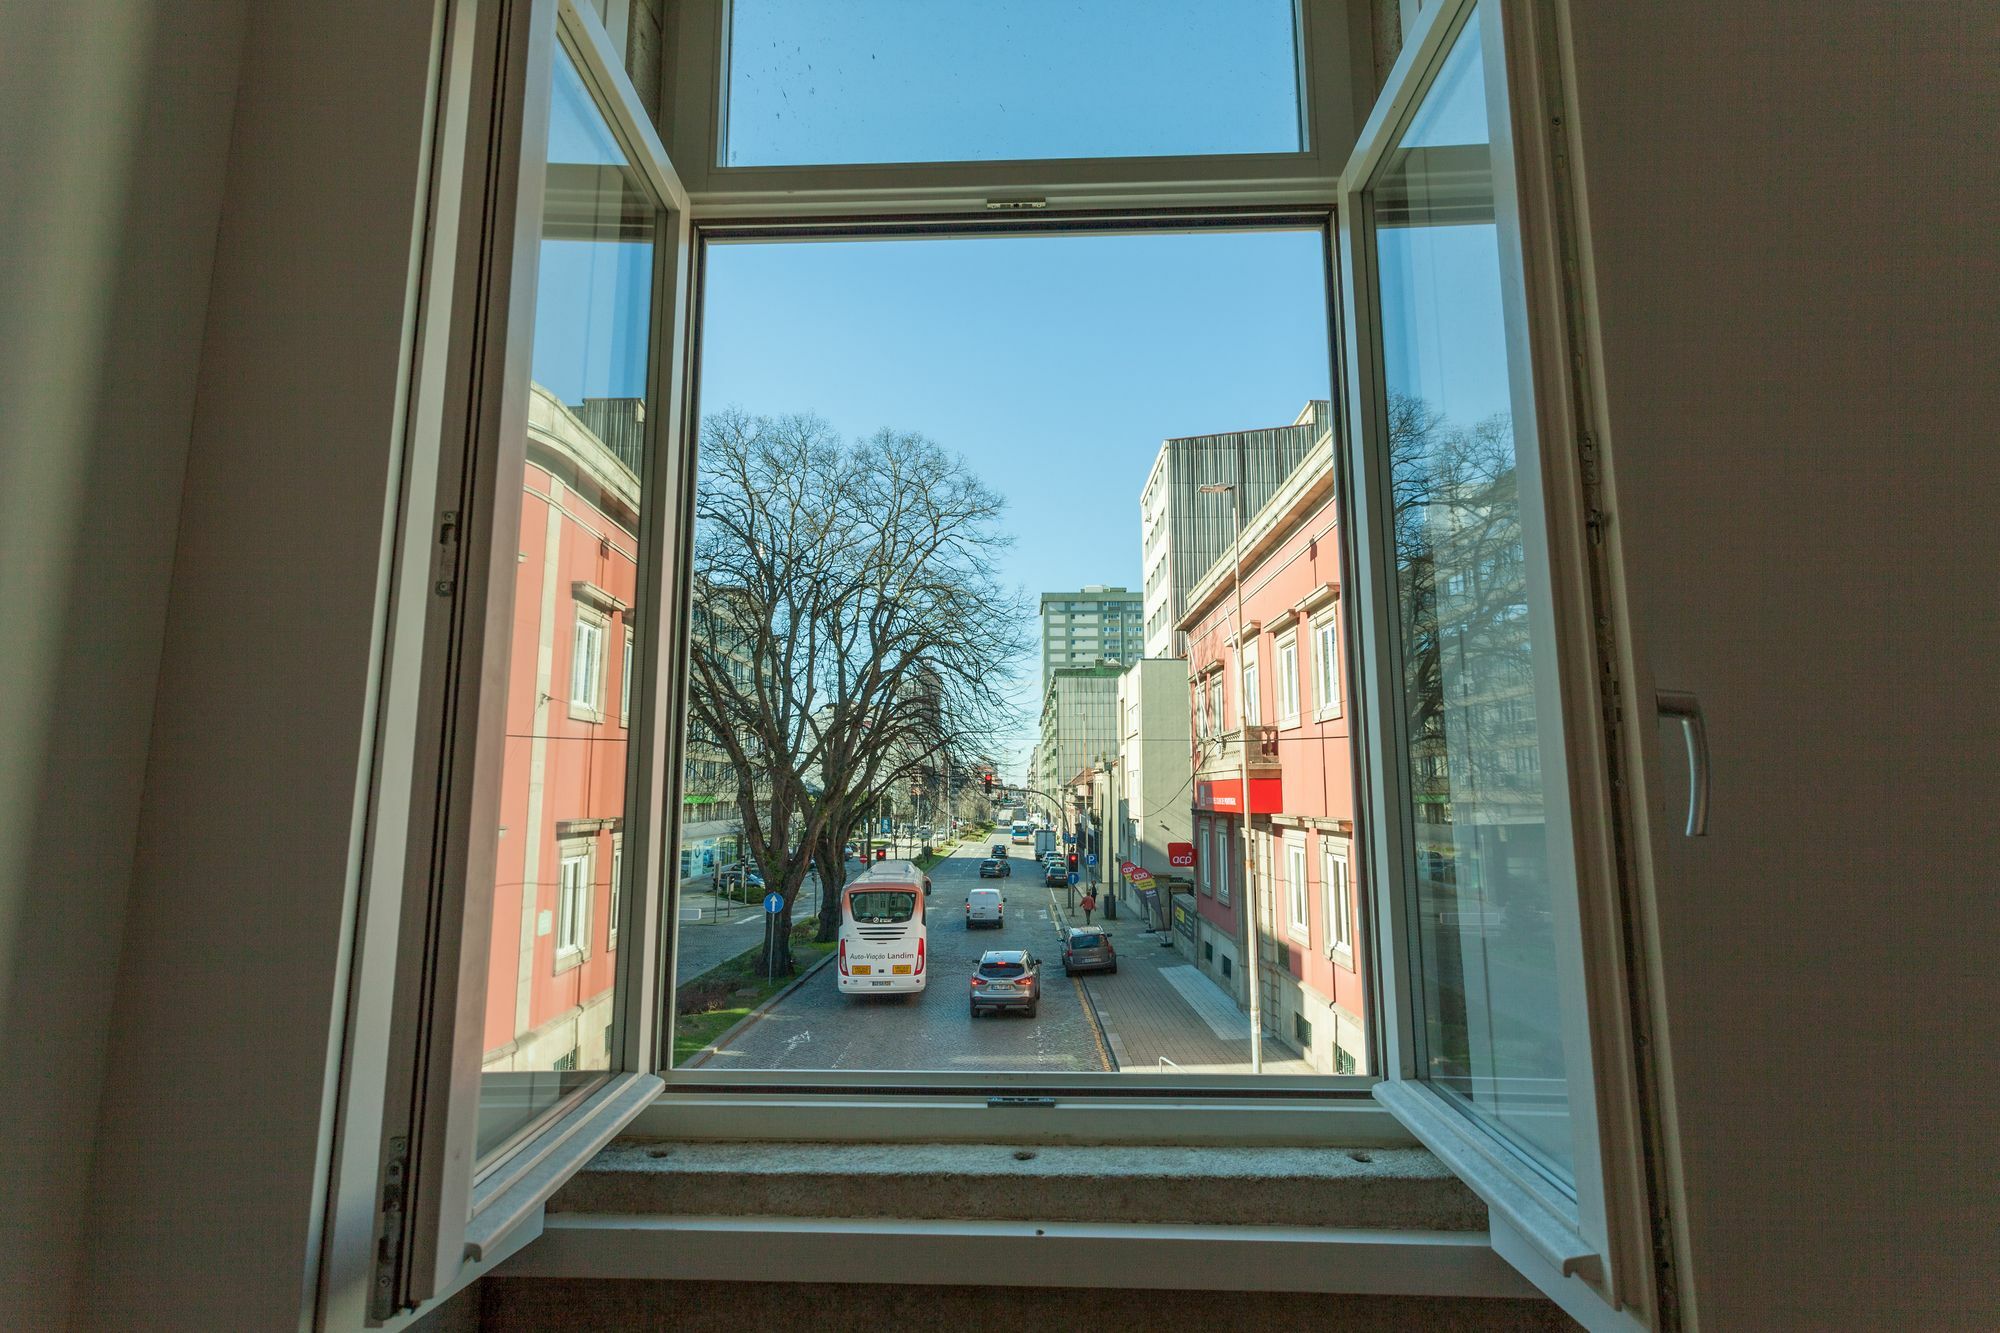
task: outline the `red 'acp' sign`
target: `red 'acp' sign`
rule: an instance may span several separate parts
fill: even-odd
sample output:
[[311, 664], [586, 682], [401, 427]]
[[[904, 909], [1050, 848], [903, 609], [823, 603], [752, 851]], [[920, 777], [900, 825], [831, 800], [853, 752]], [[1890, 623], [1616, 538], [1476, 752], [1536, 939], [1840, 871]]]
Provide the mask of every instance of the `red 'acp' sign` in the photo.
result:
[[1194, 844], [1189, 842], [1171, 842], [1168, 846], [1168, 861], [1170, 866], [1177, 868], [1192, 868], [1195, 864], [1195, 851]]

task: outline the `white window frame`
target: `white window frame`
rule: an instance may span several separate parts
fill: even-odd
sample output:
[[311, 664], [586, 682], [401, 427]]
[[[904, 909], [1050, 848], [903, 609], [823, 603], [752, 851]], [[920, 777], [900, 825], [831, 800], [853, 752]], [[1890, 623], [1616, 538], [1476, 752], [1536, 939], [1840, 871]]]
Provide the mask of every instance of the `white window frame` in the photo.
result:
[[1315, 712], [1320, 719], [1328, 719], [1341, 716], [1343, 711], [1343, 693], [1341, 681], [1339, 643], [1339, 610], [1337, 602], [1313, 617]]
[[604, 677], [609, 636], [609, 620], [602, 613], [574, 601], [569, 682], [569, 714], [573, 719], [594, 722], [603, 722]]
[[1302, 725], [1301, 695], [1298, 667], [1298, 646], [1296, 630], [1289, 630], [1274, 640], [1276, 702], [1278, 714], [1277, 723], [1283, 729]]
[[[1360, 793], [1375, 990], [1382, 1008], [1369, 1022], [1383, 1048], [1375, 1095], [1488, 1204], [1495, 1249], [1587, 1327], [1656, 1327], [1672, 1255], [1672, 1224], [1655, 1231], [1653, 1207], [1668, 1208], [1648, 1164], [1670, 1172], [1673, 1149], [1641, 1087], [1658, 1086], [1640, 1042], [1653, 1011], [1634, 1007], [1627, 949], [1644, 919], [1628, 898], [1614, 830], [1633, 816], [1613, 793], [1614, 769], [1642, 759], [1630, 733], [1607, 735], [1601, 682], [1619, 670], [1616, 657], [1600, 661], [1596, 626], [1622, 624], [1622, 610], [1596, 600], [1619, 595], [1610, 551], [1594, 549], [1585, 531], [1587, 480], [1577, 442], [1591, 438], [1595, 367], [1575, 321], [1588, 318], [1588, 294], [1565, 286], [1564, 273], [1588, 265], [1573, 249], [1576, 218], [1562, 164], [1578, 151], [1574, 122], [1551, 103], [1562, 46], [1547, 9], [1521, 0], [1439, 0], [1418, 14], [1341, 180], [1337, 258], [1343, 302], [1344, 391], [1350, 424], [1339, 485], [1349, 500], [1348, 544], [1357, 613], [1345, 633], [1359, 645], [1347, 689], [1361, 691], [1357, 730], [1363, 768], [1376, 776]], [[1510, 380], [1531, 615], [1541, 616], [1551, 660], [1537, 673], [1537, 710], [1544, 724], [1544, 790], [1569, 802], [1552, 801], [1547, 826], [1574, 1182], [1563, 1186], [1429, 1086], [1416, 1055], [1424, 957], [1412, 942], [1409, 757], [1400, 740], [1401, 679], [1394, 649], [1393, 560], [1370, 189], [1473, 12], [1480, 18]]]
[[631, 714], [631, 694], [635, 641], [634, 632], [628, 623], [623, 630], [623, 645], [620, 700], [620, 725], [629, 729]]
[[621, 914], [624, 861], [623, 832], [617, 832], [612, 835], [607, 926], [607, 950], [617, 949]]
[[[687, 322], [693, 311], [687, 280], [689, 224], [695, 212], [708, 219], [746, 218], [803, 220], [836, 215], [951, 215], [970, 220], [996, 207], [1026, 206], [1056, 220], [1089, 210], [1121, 209], [1138, 211], [1237, 204], [1264, 209], [1323, 208], [1331, 195], [1339, 201], [1336, 258], [1345, 331], [1336, 339], [1346, 383], [1337, 389], [1350, 403], [1349, 459], [1337, 463], [1341, 487], [1365, 522], [1342, 527], [1367, 526], [1379, 512], [1379, 461], [1371, 456], [1370, 358], [1376, 354], [1367, 316], [1372, 310], [1372, 258], [1367, 237], [1353, 223], [1370, 181], [1399, 120], [1414, 101], [1450, 36], [1475, 3], [1497, 18], [1488, 28], [1493, 60], [1520, 71], [1517, 118], [1495, 122], [1495, 178], [1522, 192], [1520, 230], [1507, 236], [1517, 271], [1533, 256], [1532, 286], [1516, 271], [1513, 281], [1535, 299], [1516, 302], [1520, 336], [1537, 350], [1531, 373], [1539, 379], [1537, 401], [1548, 409], [1537, 419], [1517, 418], [1517, 430], [1545, 441], [1579, 438], [1559, 431], [1577, 424], [1563, 418], [1572, 401], [1559, 381], [1573, 363], [1567, 356], [1551, 355], [1551, 314], [1564, 312], [1557, 268], [1545, 265], [1560, 214], [1536, 188], [1552, 191], [1555, 175], [1545, 160], [1547, 144], [1537, 138], [1521, 146], [1519, 162], [1505, 139], [1511, 125], [1544, 126], [1564, 123], [1544, 106], [1538, 53], [1554, 39], [1533, 29], [1544, 18], [1522, 0], [1438, 0], [1416, 16], [1386, 88], [1361, 134], [1345, 173], [1319, 155], [1326, 145], [1350, 143], [1354, 97], [1325, 95], [1338, 84], [1331, 71], [1364, 69], [1370, 54], [1351, 46], [1348, 8], [1331, 0], [1302, 0], [1312, 152], [1276, 162], [1235, 159], [1128, 159], [1110, 162], [917, 164], [897, 167], [740, 169], [715, 167], [706, 146], [715, 144], [721, 53], [717, 35], [725, 5], [693, 2], [675, 6], [674, 63], [668, 74], [676, 159], [690, 167], [690, 188], [683, 191], [599, 21], [575, 0], [555, 0], [564, 34], [583, 46], [583, 61], [599, 91], [616, 103], [614, 124], [642, 149], [634, 156], [656, 180], [677, 245], [672, 263], [664, 265], [663, 300], [655, 303], [654, 373], [664, 395], [657, 416], [672, 423], [661, 437], [678, 448], [690, 430], [684, 402]], [[1618, 1295], [1641, 1298], [1644, 1291], [1628, 1224], [1634, 1201], [1644, 1205], [1643, 1180], [1634, 1188], [1638, 1139], [1618, 1124], [1617, 1107], [1590, 1107], [1589, 1124], [1604, 1128], [1602, 1170], [1594, 1188], [1582, 1188], [1570, 1221], [1548, 1230], [1545, 1201], [1455, 1125], [1439, 1126], [1439, 1116], [1426, 1117], [1422, 1081], [1409, 1065], [1409, 965], [1400, 897], [1382, 867], [1398, 865], [1400, 830], [1376, 816], [1364, 854], [1375, 935], [1377, 986], [1384, 998], [1384, 1012], [1368, 1016], [1381, 1052], [1367, 1063], [1389, 1075], [1373, 1094], [1415, 1137], [1429, 1144], [1486, 1199], [1494, 1218], [1494, 1246], [1574, 1311], [1609, 1309], [1614, 1317]], [[624, 896], [623, 909], [633, 917], [631, 944], [653, 950], [648, 959], [629, 959], [621, 970], [617, 1068], [633, 1077], [606, 1089], [607, 1097], [624, 1096], [653, 1076], [671, 1020], [672, 924], [644, 892]], [[1589, 933], [1588, 967], [1568, 959], [1567, 972], [1582, 972], [1589, 1003], [1563, 1016], [1586, 1050], [1604, 1053], [1604, 1079], [1584, 1079], [1581, 1065], [1571, 1075], [1577, 1097], [1588, 1097], [1600, 1085], [1613, 1100], [1630, 1065], [1630, 1053], [1619, 1048], [1621, 975], [1607, 959], [1624, 957], [1606, 944], [1622, 922], [1590, 895], [1594, 884], [1585, 883], [1578, 921], [1563, 924]], [[679, 810], [677, 739], [668, 735], [665, 719], [679, 717], [677, 673], [655, 665], [669, 659], [660, 649], [677, 641], [669, 592], [682, 572], [671, 568], [665, 587], [648, 588], [643, 567], [636, 605], [664, 608], [650, 627], [638, 675], [652, 693], [640, 701], [650, 734], [634, 737], [635, 773], [651, 768], [667, 775], [663, 785], [656, 776], [631, 787], [635, 801], [643, 796], [655, 809]], [[1388, 658], [1375, 637], [1384, 623], [1379, 569], [1368, 571], [1366, 542], [1357, 542], [1364, 552], [1359, 594], [1365, 605], [1348, 632], [1356, 641], [1354, 687], [1363, 690], [1362, 718], [1381, 717]], [[1199, 1129], [1216, 1115], [1215, 1108], [1192, 1093], [1183, 1101], [1159, 1109], [1139, 1132], [1158, 1134], [1163, 1123], [1191, 1141], [1235, 1141], [1254, 1135], [1257, 1112], [1232, 1102], [1221, 1131]], [[692, 1080], [638, 1115], [641, 1131], [674, 1133], [701, 1119], [712, 1120], [727, 1103], [706, 1095], [729, 1081], [715, 1077], [698, 1093]], [[1337, 1099], [1317, 1102], [1305, 1113], [1312, 1127], [1300, 1131], [1306, 1141], [1327, 1143], [1349, 1134], [1385, 1133], [1378, 1112]], [[440, 1291], [444, 1275], [496, 1253], [492, 1235], [467, 1245], [472, 1228], [446, 1224], [434, 1239], [429, 1291]], [[766, 1098], [767, 1109], [731, 1118], [735, 1126], [754, 1125], [760, 1137], [798, 1133], [805, 1118], [820, 1119], [819, 1106]], [[1008, 1120], [1004, 1134], [1062, 1134], [1070, 1124], [1098, 1124], [1102, 1113], [1079, 1094], [1075, 1105], [1036, 1113], [1032, 1124]], [[886, 1135], [909, 1133], [909, 1107], [862, 1101], [844, 1113], [843, 1125], [865, 1138], [872, 1123]], [[672, 827], [634, 847], [640, 886], [658, 882], [658, 867], [674, 848]], [[1035, 1086], [1033, 1076], [982, 1076], [959, 1079], [968, 1091], [964, 1115], [986, 1114], [985, 1094], [996, 1088]], [[1396, 771], [1385, 775], [1380, 761], [1394, 749], [1382, 736], [1370, 734], [1359, 742], [1376, 776], [1365, 799], [1383, 801], [1379, 788], [1400, 780]], [[422, 511], [403, 545], [425, 566], [438, 528], [433, 512]], [[1545, 716], [1584, 717], [1598, 702], [1584, 690], [1575, 698], [1538, 698]], [[1591, 584], [1577, 576], [1588, 553], [1566, 547], [1559, 553], [1568, 562], [1560, 586], [1576, 596]], [[1552, 542], [1582, 544], [1574, 512], [1554, 512], [1548, 525]], [[1563, 473], [1566, 455], [1550, 454], [1547, 488], [1566, 497], [1573, 478]], [[516, 7], [523, 27], [551, 10], [550, 0]], [[1218, 859], [1219, 899], [1230, 902], [1228, 857]], [[1561, 678], [1591, 682], [1596, 676], [1566, 658]], [[1338, 1093], [1369, 1087], [1369, 1081], [1328, 1079], [1323, 1086]], [[1585, 802], [1576, 812], [1578, 825], [1589, 825], [1598, 811]], [[1568, 632], [1593, 623], [1587, 614], [1563, 621]], [[454, 311], [456, 290], [447, 283], [441, 309]], [[1255, 726], [1261, 705], [1249, 702], [1243, 721]], [[1572, 728], [1570, 743], [1587, 749], [1588, 733]], [[536, 85], [531, 80], [516, 100], [530, 105]], [[648, 526], [671, 521], [666, 514], [648, 512]], [[456, 1098], [439, 1104], [456, 1116], [463, 1109]], [[531, 32], [517, 49], [548, 40]], [[1573, 638], [1562, 645], [1566, 654], [1580, 651]], [[1506, 1193], [1507, 1188], [1530, 1195], [1527, 1203]], [[849, 1079], [849, 1087], [866, 1089], [867, 1079]], [[1497, 19], [1504, 9], [1510, 20], [1505, 33]], [[1564, 1224], [1583, 1242], [1571, 1247]], [[757, 1100], [746, 1093], [730, 1111]], [[1586, 769], [1595, 755], [1585, 753], [1577, 765]], [[449, 1213], [453, 1187], [442, 1187]], [[1186, 1084], [1191, 1091], [1204, 1087], [1197, 1077]], [[427, 1284], [421, 1280], [408, 1288], [421, 1294]], [[949, 1078], [936, 1081], [940, 1090], [954, 1086]], [[684, 142], [695, 147], [692, 157], [680, 151]], [[450, 978], [439, 994], [452, 998]], [[1587, 781], [1576, 785], [1587, 793], [1596, 790]], [[1592, 827], [1612, 828], [1609, 817]]]
[[1327, 924], [1324, 933], [1326, 955], [1352, 969], [1352, 939], [1351, 935], [1352, 889], [1351, 866], [1346, 840], [1325, 832], [1319, 835], [1322, 889]]
[[1239, 725], [1245, 729], [1261, 725], [1261, 690], [1259, 678], [1258, 639], [1253, 636], [1238, 647], [1243, 657], [1239, 677], [1242, 689], [1242, 697], [1238, 702]]
[[1286, 933], [1295, 941], [1310, 946], [1310, 878], [1305, 836], [1300, 832], [1287, 832], [1283, 838], [1286, 886]]
[[559, 851], [554, 930], [554, 971], [560, 973], [575, 967], [589, 957], [591, 909], [593, 905], [595, 856], [594, 839], [565, 840]]

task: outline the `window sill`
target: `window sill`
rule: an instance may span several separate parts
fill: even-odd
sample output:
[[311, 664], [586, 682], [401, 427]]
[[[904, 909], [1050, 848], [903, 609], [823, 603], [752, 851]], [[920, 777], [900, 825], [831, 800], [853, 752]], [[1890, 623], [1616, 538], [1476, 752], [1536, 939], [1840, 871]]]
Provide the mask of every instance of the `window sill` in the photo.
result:
[[603, 711], [572, 703], [568, 706], [568, 715], [570, 719], [594, 725], [602, 725], [606, 720], [606, 715]]
[[1533, 1297], [1535, 1291], [1490, 1247], [1485, 1209], [1438, 1158], [1420, 1148], [1120, 1147], [1066, 1145], [711, 1143], [625, 1139], [604, 1150], [549, 1201], [542, 1236], [499, 1270], [505, 1276], [735, 1280], [853, 1281], [856, 1236], [872, 1236], [899, 1261], [875, 1275], [887, 1282], [959, 1284], [975, 1270], [986, 1283], [1028, 1286], [1129, 1286], [1137, 1270], [1155, 1287]]

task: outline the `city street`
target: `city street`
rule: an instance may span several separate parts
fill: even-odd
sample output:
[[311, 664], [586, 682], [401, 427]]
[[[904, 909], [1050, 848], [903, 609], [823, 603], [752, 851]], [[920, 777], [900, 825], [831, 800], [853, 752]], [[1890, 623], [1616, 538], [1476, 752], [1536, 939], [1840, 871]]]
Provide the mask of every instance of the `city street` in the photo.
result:
[[[977, 867], [991, 844], [969, 841], [933, 869], [927, 950], [929, 986], [916, 996], [874, 998], [841, 996], [831, 964], [738, 1032], [706, 1061], [706, 1068], [935, 1071], [1109, 1071], [1114, 1067], [1097, 1024], [1088, 1012], [1079, 979], [1064, 977], [1057, 929], [1039, 865], [1028, 855], [1013, 855], [1010, 878], [979, 880]], [[969, 977], [986, 950], [1026, 948], [1043, 960], [1042, 995], [1036, 1016], [1008, 1013], [968, 1016]], [[1007, 899], [1003, 929], [966, 930], [963, 913], [968, 891], [982, 885], [1000, 888]], [[715, 926], [716, 931], [754, 941], [754, 932], [739, 926]]]

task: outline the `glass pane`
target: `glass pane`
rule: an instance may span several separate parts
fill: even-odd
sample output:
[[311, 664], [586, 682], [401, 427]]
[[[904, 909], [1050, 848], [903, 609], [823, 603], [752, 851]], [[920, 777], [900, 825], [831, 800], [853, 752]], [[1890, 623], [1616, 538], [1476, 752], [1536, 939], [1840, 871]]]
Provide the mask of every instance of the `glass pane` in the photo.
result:
[[[688, 767], [677, 919], [675, 1064], [702, 1071], [941, 1071], [1159, 1077], [1252, 1071], [1251, 995], [1259, 996], [1261, 1068], [1271, 1076], [1368, 1072], [1362, 961], [1334, 946], [1355, 924], [1330, 922], [1321, 851], [1345, 856], [1356, 832], [1345, 721], [1304, 715], [1295, 697], [1279, 732], [1277, 695], [1306, 689], [1299, 670], [1272, 668], [1342, 587], [1337, 497], [1317, 482], [1333, 461], [1324, 232], [1209, 230], [1109, 234], [709, 242], [704, 264]], [[1282, 534], [1246, 557], [1242, 617], [1259, 622], [1264, 727], [1203, 724], [1235, 713], [1234, 492], [1241, 474], [1244, 518]], [[1303, 829], [1292, 881], [1264, 866], [1253, 925], [1244, 870], [1244, 773], [1261, 848], [1282, 853], [1273, 827]], [[1037, 959], [977, 975], [989, 950]]]
[[1296, 18], [1292, 0], [1154, 0], [1083, 4], [1053, 0], [902, 0], [733, 0], [729, 44], [725, 166], [762, 166], [1291, 152], [1302, 149]]
[[557, 50], [550, 124], [524, 474], [514, 484], [521, 515], [511, 654], [506, 662], [507, 722], [485, 1032], [479, 1152], [487, 1156], [611, 1066], [613, 988], [621, 955], [613, 926], [614, 875], [621, 872], [627, 762], [627, 634], [633, 627], [640, 503], [645, 469], [647, 356], [655, 209], [566, 52]]
[[1427, 1073], [1483, 1122], [1568, 1178], [1571, 1154], [1555, 975], [1535, 681], [1549, 650], [1530, 631], [1489, 143], [1486, 87], [1477, 16], [1463, 30], [1370, 194], [1379, 272], [1397, 590], [1414, 838], [1413, 886]]

